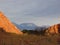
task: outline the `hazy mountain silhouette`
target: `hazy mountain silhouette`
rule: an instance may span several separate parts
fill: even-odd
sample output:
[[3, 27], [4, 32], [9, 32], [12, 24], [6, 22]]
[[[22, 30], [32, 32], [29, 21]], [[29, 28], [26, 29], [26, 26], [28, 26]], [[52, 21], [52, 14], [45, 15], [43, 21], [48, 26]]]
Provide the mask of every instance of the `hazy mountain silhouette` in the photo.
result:
[[41, 30], [42, 29], [43, 30], [49, 27], [48, 25], [39, 26], [34, 24], [35, 23], [27, 23], [17, 24], [13, 22], [17, 27], [18, 28], [22, 30], [26, 29], [27, 30]]
[[24, 29], [31, 30], [35, 30], [37, 26], [38, 25], [36, 25], [33, 23], [23, 23], [19, 25], [15, 23], [14, 23], [19, 29], [24, 30]]

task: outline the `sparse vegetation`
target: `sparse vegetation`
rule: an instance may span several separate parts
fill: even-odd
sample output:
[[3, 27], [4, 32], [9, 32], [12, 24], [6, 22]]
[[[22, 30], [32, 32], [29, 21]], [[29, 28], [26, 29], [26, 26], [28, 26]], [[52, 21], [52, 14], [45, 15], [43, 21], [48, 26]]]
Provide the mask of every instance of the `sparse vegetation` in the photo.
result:
[[39, 30], [35, 29], [36, 30], [29, 30], [25, 29], [22, 31], [25, 35], [25, 33], [37, 35], [45, 35], [46, 29], [43, 30], [43, 28]]
[[0, 36], [1, 39], [0, 40], [1, 41], [0, 44], [1, 45], [57, 45], [57, 40], [58, 36], [57, 35], [52, 37], [53, 36], [43, 36], [39, 35], [38, 37], [38, 35], [34, 35], [30, 34], [29, 36], [29, 34], [25, 35], [25, 34], [22, 36], [18, 36], [14, 35], [16, 36], [10, 35], [6, 36], [6, 35], [1, 38]]
[[[27, 32], [26, 34], [23, 35], [11, 34], [10, 33], [7, 33], [5, 34], [5, 33], [2, 33], [0, 32], [0, 45], [58, 45], [58, 42], [59, 40], [58, 40], [58, 37], [60, 37], [59, 35], [54, 35], [54, 36], [46, 36], [46, 35], [44, 36], [43, 35], [35, 35], [35, 34], [33, 35], [33, 34], [28, 34]], [[58, 41], [57, 40], [58, 40]]]

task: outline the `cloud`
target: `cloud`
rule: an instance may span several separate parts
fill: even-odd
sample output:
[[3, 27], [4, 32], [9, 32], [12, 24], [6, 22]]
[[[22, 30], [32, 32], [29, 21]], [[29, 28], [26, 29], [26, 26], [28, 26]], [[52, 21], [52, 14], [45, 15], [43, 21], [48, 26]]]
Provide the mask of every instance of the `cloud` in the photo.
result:
[[[42, 25], [44, 21], [49, 21], [48, 24], [53, 24], [54, 22], [50, 22], [54, 20], [56, 24], [58, 21], [57, 20], [60, 15], [60, 0], [0, 0], [0, 10], [2, 10], [5, 14], [12, 21], [17, 23], [21, 23], [21, 22], [32, 22], [35, 23], [36, 22], [37, 25], [39, 23], [40, 24], [40, 21], [39, 20], [43, 20], [41, 22]], [[47, 22], [44, 23], [44, 24]], [[46, 18], [48, 18], [46, 19]], [[54, 19], [52, 20], [52, 19]], [[48, 19], [48, 20], [47, 19]], [[50, 21], [49, 20], [50, 20]]]
[[[56, 18], [56, 14], [59, 14], [60, 14], [60, 2], [59, 4], [60, 1], [58, 0], [53, 0], [55, 1], [51, 0], [50, 1], [48, 0], [43, 1], [45, 0], [41, 0], [41, 3], [38, 2], [40, 1], [36, 1], [35, 5], [36, 3], [37, 5], [36, 4], [34, 8], [30, 9], [25, 11], [26, 15], [35, 16], [39, 16], [37, 17], [42, 16], [49, 16], [50, 17], [51, 15], [51, 18], [53, 14]], [[27, 14], [27, 12], [28, 12], [28, 13]], [[59, 16], [60, 15], [58, 15], [58, 16]]]

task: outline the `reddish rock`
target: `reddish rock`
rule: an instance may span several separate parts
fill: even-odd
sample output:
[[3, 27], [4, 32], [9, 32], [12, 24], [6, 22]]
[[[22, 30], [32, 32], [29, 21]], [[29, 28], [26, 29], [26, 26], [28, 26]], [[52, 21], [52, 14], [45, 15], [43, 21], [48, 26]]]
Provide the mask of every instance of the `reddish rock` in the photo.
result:
[[57, 25], [50, 26], [46, 31], [47, 33], [52, 34], [56, 34], [60, 33], [60, 24], [55, 24]]
[[1, 11], [0, 13], [0, 28], [1, 28], [5, 29], [3, 30], [10, 33], [22, 34], [23, 34], [15, 25], [10, 22], [6, 16], [4, 16], [4, 15]]

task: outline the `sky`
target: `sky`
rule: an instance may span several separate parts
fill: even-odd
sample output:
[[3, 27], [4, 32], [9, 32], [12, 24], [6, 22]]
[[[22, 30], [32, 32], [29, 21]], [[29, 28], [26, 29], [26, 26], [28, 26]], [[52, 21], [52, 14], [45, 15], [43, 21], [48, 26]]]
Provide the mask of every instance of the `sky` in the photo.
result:
[[33, 23], [40, 26], [41, 25], [53, 25], [59, 23], [60, 23], [60, 0], [0, 0], [0, 11], [2, 11], [5, 15], [6, 16], [13, 22], [18, 24], [25, 23]]

